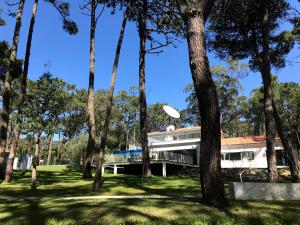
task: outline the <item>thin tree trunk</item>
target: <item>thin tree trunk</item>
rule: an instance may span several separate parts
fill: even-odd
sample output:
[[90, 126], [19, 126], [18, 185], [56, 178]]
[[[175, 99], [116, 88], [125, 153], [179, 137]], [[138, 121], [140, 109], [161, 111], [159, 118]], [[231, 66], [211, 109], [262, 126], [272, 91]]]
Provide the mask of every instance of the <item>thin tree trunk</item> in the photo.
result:
[[35, 0], [33, 6], [28, 35], [27, 40], [25, 56], [23, 75], [21, 81], [21, 91], [17, 104], [17, 122], [12, 135], [12, 142], [10, 150], [9, 158], [6, 169], [6, 174], [5, 178], [6, 182], [10, 182], [12, 180], [13, 170], [13, 164], [15, 155], [18, 145], [21, 126], [22, 120], [21, 121], [22, 107], [26, 97], [27, 80], [30, 57], [31, 46], [34, 27], [36, 14], [38, 6], [38, 0]]
[[48, 138], [48, 154], [47, 161], [47, 165], [51, 165], [52, 151], [52, 140], [53, 142], [52, 134], [50, 134]]
[[111, 114], [113, 102], [113, 97], [116, 78], [120, 54], [123, 40], [127, 21], [127, 16], [129, 8], [128, 7], [124, 13], [123, 20], [121, 27], [119, 38], [116, 50], [115, 56], [112, 73], [109, 92], [106, 109], [106, 113], [104, 126], [102, 130], [101, 134], [100, 153], [98, 158], [97, 156], [97, 163], [96, 172], [94, 180], [93, 190], [96, 191], [100, 191], [102, 173], [101, 175], [102, 168], [104, 161], [105, 152], [105, 148], [107, 140], [107, 135], [111, 118]]
[[147, 106], [145, 88], [145, 62], [146, 46], [147, 12], [148, 11], [147, 7], [147, 1], [145, 0], [143, 2], [142, 11], [138, 17], [138, 28], [140, 41], [139, 60], [139, 93], [140, 115], [140, 128], [141, 142], [143, 154], [143, 176], [147, 177], [151, 176], [150, 160], [150, 156], [148, 143], [147, 128]]
[[286, 154], [287, 156], [288, 163], [291, 174], [291, 181], [292, 183], [296, 183], [299, 182], [299, 171], [298, 162], [295, 158], [291, 147], [287, 137], [283, 130], [283, 125], [280, 117], [277, 110], [275, 102], [273, 100], [272, 105], [273, 103], [273, 109], [274, 117], [279, 135]]
[[[6, 182], [10, 182], [12, 181], [13, 173], [13, 167], [15, 155], [16, 150], [18, 146], [19, 133], [17, 133], [14, 131], [12, 135], [13, 135], [12, 139], [11, 148], [10, 146], [10, 151], [6, 167], [5, 180]], [[16, 128], [18, 125], [17, 123]]]
[[37, 167], [39, 164], [39, 156], [40, 140], [40, 134], [37, 134], [37, 135], [35, 139], [35, 152], [34, 157], [32, 161], [32, 177], [31, 190], [35, 190], [37, 185], [36, 186], [37, 176]]
[[183, 19], [185, 23], [189, 52], [190, 67], [200, 111], [201, 122], [200, 163], [200, 172], [201, 188], [203, 201], [207, 204], [222, 207], [226, 204], [226, 200], [224, 190], [224, 184], [221, 172], [221, 143], [220, 112], [218, 102], [216, 88], [209, 67], [209, 63], [206, 51], [205, 38], [205, 24], [214, 1], [204, 1], [200, 3], [197, 12], [186, 12], [186, 5], [185, 1], [178, 0], [177, 2]]
[[263, 14], [263, 19], [262, 23], [263, 27], [263, 54], [262, 59], [261, 72], [263, 80], [264, 94], [264, 103], [265, 123], [266, 137], [266, 141], [267, 151], [266, 149], [267, 158], [269, 182], [273, 183], [279, 180], [277, 167], [275, 145], [275, 138], [276, 136], [275, 123], [273, 115], [273, 107], [272, 103], [273, 99], [272, 97], [271, 74], [270, 62], [269, 43], [269, 17], [267, 4], [267, 0], [263, 0], [262, 6]]
[[89, 135], [88, 142], [83, 164], [83, 178], [92, 178], [91, 167], [92, 154], [93, 154], [95, 147], [95, 138], [96, 134], [95, 121], [95, 112], [94, 107], [95, 101], [94, 88], [94, 84], [95, 62], [95, 42], [96, 20], [96, 4], [97, 4], [95, 0], [91, 0], [91, 11], [90, 34], [90, 70], [89, 77], [88, 100], [88, 104], [87, 109], [88, 119]]
[[297, 129], [297, 125], [293, 125], [291, 121], [291, 119], [289, 113], [287, 112], [283, 103], [283, 101], [284, 100], [280, 99], [284, 113], [287, 119], [289, 126], [292, 131], [293, 129], [297, 139], [297, 141], [298, 146], [300, 147], [300, 140], [299, 133]]
[[0, 175], [0, 179], [3, 178], [5, 169], [4, 166], [4, 154], [6, 146], [6, 140], [9, 121], [9, 117], [11, 98], [11, 91], [12, 93], [11, 85], [13, 80], [12, 71], [12, 66], [16, 60], [17, 53], [19, 41], [19, 37], [21, 25], [21, 22], [25, 0], [20, 0], [19, 5], [18, 11], [16, 19], [16, 23], [14, 32], [13, 41], [10, 57], [10, 60], [8, 70], [5, 75], [5, 80], [3, 90], [3, 98], [2, 109], [0, 113]]
[[[59, 165], [61, 164], [61, 150], [63, 147], [65, 139], [63, 138], [62, 142], [61, 139], [61, 133], [59, 129], [59, 139], [57, 149], [56, 163]], [[61, 145], [60, 143], [61, 140]]]

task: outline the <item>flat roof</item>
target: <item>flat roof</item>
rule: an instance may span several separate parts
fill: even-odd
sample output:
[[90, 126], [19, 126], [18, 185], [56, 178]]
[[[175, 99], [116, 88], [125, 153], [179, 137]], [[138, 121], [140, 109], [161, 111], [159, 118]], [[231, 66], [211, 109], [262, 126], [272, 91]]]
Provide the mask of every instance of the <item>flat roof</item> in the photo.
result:
[[199, 131], [200, 133], [201, 127], [202, 126], [195, 126], [194, 127], [180, 128], [173, 130], [175, 131], [170, 131], [154, 132], [148, 133], [148, 136], [165, 135], [169, 134], [182, 133], [194, 131]]
[[[264, 136], [247, 136], [243, 137], [222, 137], [221, 140], [221, 144], [222, 146], [231, 145], [244, 145], [261, 144], [265, 144], [266, 142], [266, 137]], [[186, 133], [198, 131], [200, 132], [201, 128], [201, 126], [193, 126], [195, 127], [179, 128], [173, 131], [172, 131], [152, 132], [147, 134], [149, 137], [161, 135], [170, 135], [180, 133]], [[280, 138], [278, 137], [276, 137], [276, 142], [277, 144], [280, 143]]]

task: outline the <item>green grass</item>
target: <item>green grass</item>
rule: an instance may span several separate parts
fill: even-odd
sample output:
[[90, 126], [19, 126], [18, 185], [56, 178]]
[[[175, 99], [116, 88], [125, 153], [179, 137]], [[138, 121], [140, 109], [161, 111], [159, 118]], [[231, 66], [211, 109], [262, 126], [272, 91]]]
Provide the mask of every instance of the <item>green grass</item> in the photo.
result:
[[[39, 198], [35, 200], [0, 200], [0, 224], [11, 225], [19, 224], [30, 225], [40, 224], [44, 225], [102, 224], [106, 225], [125, 224], [131, 225], [138, 224], [183, 225], [187, 224], [202, 225], [275, 225], [300, 225], [300, 201], [269, 202], [265, 201], [233, 201], [228, 208], [221, 210], [203, 205], [199, 203], [200, 199], [189, 200], [143, 199], [145, 200], [130, 199], [65, 200], [43, 199]], [[31, 172], [22, 173], [16, 171], [12, 184], [0, 183], [0, 196], [32, 196], [45, 197], [103, 195], [150, 195], [154, 194], [167, 195], [188, 195], [199, 196], [200, 192], [199, 180], [195, 177], [153, 177], [145, 180], [145, 187], [141, 189], [141, 178], [134, 176], [105, 174], [101, 193], [91, 193], [92, 180], [81, 180], [81, 171], [72, 170], [62, 166], [38, 167], [38, 187], [36, 191], [30, 191]]]
[[239, 224], [246, 225], [293, 225], [300, 224], [300, 220], [299, 216], [300, 210], [300, 202], [232, 202], [230, 207], [223, 211], [218, 209], [206, 206], [196, 202], [173, 200], [117, 200], [112, 200], [59, 201], [48, 200], [44, 201], [37, 200], [33, 201], [25, 200], [2, 202], [0, 204], [0, 224], [22, 224], [26, 225], [45, 224], [100, 224], [106, 225], [111, 224], [157, 224], [164, 225], [173, 224], [184, 225], [188, 224], [201, 225], [235, 225]]
[[4, 182], [0, 184], [0, 196], [35, 196], [40, 197], [63, 196], [76, 196], [99, 195], [151, 195], [155, 194], [160, 195], [188, 195], [199, 196], [200, 192], [200, 184], [198, 178], [180, 177], [170, 177], [164, 178], [159, 176], [145, 179], [145, 183], [143, 189], [141, 186], [141, 177], [130, 175], [121, 175], [105, 174], [103, 178], [103, 185], [100, 193], [95, 193], [91, 192], [93, 180], [81, 180], [82, 173], [77, 170], [71, 170], [63, 166], [53, 166], [49, 167], [45, 166], [40, 166], [38, 169], [38, 175], [37, 179], [38, 185], [37, 190], [33, 191], [30, 190], [31, 180], [31, 172], [22, 173], [16, 170], [13, 182], [9, 184]]

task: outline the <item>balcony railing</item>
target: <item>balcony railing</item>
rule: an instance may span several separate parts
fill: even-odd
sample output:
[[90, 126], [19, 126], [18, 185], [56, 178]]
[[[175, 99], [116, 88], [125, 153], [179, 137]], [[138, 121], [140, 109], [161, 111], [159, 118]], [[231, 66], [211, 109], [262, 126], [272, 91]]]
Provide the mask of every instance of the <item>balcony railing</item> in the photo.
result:
[[200, 139], [200, 133], [198, 132], [194, 132], [194, 133], [170, 134], [161, 135], [153, 136], [149, 137], [149, 143], [167, 142], [174, 141], [179, 141], [193, 139]]
[[[180, 163], [189, 164], [193, 164], [193, 160], [192, 156], [180, 154], [179, 153], [167, 152], [154, 152], [156, 153], [151, 153], [150, 156], [151, 161], [167, 161]], [[124, 163], [137, 162], [141, 162], [142, 160], [142, 155], [117, 155], [112, 154], [110, 155], [106, 155], [105, 159], [105, 163]]]

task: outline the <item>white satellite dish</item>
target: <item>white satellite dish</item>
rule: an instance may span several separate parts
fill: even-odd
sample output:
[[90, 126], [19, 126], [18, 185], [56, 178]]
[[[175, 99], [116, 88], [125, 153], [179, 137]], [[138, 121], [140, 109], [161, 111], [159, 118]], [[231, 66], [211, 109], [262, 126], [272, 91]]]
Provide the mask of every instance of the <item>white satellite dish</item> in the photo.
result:
[[164, 105], [163, 108], [166, 113], [171, 117], [177, 119], [181, 118], [180, 117], [180, 116], [179, 112], [175, 109], [167, 105]]

